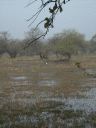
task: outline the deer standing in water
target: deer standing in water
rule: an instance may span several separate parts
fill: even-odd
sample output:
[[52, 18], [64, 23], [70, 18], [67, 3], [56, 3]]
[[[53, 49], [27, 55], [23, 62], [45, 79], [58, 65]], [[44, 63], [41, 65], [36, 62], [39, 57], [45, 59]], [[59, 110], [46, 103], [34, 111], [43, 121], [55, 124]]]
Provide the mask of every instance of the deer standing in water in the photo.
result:
[[96, 71], [95, 71], [91, 69], [87, 69], [83, 67], [82, 68], [81, 62], [76, 62], [75, 64], [77, 68], [78, 68], [82, 71], [88, 76], [90, 76], [96, 78]]
[[48, 54], [45, 52], [40, 52], [39, 56], [40, 54], [40, 59], [46, 64], [48, 64]]

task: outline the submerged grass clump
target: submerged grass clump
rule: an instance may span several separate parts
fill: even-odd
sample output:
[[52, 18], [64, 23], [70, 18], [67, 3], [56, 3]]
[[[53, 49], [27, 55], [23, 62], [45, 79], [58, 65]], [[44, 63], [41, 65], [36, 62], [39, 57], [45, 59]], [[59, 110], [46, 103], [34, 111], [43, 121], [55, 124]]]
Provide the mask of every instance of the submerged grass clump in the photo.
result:
[[89, 115], [88, 119], [90, 123], [92, 126], [96, 127], [96, 111], [94, 114], [93, 112]]

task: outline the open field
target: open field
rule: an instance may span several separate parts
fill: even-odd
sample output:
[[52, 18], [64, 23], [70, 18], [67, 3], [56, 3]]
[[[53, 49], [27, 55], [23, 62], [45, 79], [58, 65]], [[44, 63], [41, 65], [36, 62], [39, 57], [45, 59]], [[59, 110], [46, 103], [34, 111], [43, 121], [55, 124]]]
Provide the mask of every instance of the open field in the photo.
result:
[[63, 63], [58, 63], [50, 61], [48, 64], [44, 64], [38, 57], [19, 57], [15, 59], [5, 58], [0, 58], [0, 128], [95, 128], [96, 126], [96, 77], [91, 76], [87, 76], [84, 72], [80, 70], [75, 66], [75, 62], [81, 62], [82, 66], [88, 69], [96, 71], [96, 56], [90, 55], [91, 56], [85, 55], [87, 56], [78, 56], [72, 57], [72, 61]]

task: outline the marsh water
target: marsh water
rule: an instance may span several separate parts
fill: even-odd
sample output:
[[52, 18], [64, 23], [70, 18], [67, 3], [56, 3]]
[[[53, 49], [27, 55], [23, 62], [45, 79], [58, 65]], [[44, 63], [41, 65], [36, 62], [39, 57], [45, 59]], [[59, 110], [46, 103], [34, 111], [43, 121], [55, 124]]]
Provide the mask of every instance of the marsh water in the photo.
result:
[[[85, 80], [84, 83], [81, 85], [84, 86], [84, 84], [85, 84], [86, 87], [85, 87], [85, 91], [83, 91], [82, 90], [77, 92], [77, 94], [75, 96], [70, 96], [66, 98], [63, 93], [60, 94], [60, 96], [56, 96], [54, 97], [54, 96], [52, 96], [52, 94], [49, 92], [47, 94], [46, 92], [44, 93], [44, 92], [39, 92], [38, 95], [36, 95], [36, 97], [34, 98], [34, 97], [31, 96], [34, 94], [34, 92], [28, 91], [25, 90], [25, 91], [21, 91], [20, 93], [19, 91], [16, 91], [16, 88], [18, 88], [18, 86], [20, 87], [20, 86], [26, 86], [28, 84], [28, 87], [30, 85], [30, 86], [33, 86], [31, 85], [32, 84], [31, 81], [28, 81], [28, 78], [25, 76], [12, 77], [12, 79], [13, 81], [12, 81], [12, 85], [14, 87], [14, 92], [13, 91], [14, 95], [16, 96], [14, 97], [15, 99], [14, 100], [17, 99], [18, 96], [18, 100], [20, 100], [20, 99], [26, 102], [24, 104], [28, 104], [29, 101], [29, 104], [32, 104], [33, 100], [35, 104], [36, 101], [35, 101], [36, 100], [35, 98], [37, 98], [37, 99], [41, 97], [42, 98], [43, 98], [42, 101], [48, 101], [48, 102], [50, 101], [50, 102], [58, 102], [58, 103], [61, 103], [62, 105], [64, 105], [64, 110], [66, 108], [66, 109], [73, 109], [75, 112], [76, 110], [82, 110], [87, 113], [95, 112], [96, 111], [96, 87], [95, 87], [96, 86], [96, 78], [89, 78], [89, 81], [86, 82]], [[54, 88], [54, 86], [59, 86], [59, 81], [55, 79], [52, 79], [52, 76], [50, 74], [47, 74], [47, 73], [40, 73], [39, 75], [44, 78], [42, 80], [38, 80], [36, 81], [37, 83], [35, 83], [36, 85], [40, 87], [41, 86], [44, 87], [45, 86], [46, 87]], [[26, 97], [28, 97], [28, 99], [26, 99]], [[21, 95], [21, 98], [20, 98], [20, 95]], [[21, 99], [21, 98], [24, 98], [24, 99]], [[92, 81], [92, 83], [90, 81]], [[12, 97], [13, 98], [13, 96]], [[25, 96], [25, 98], [24, 97]], [[92, 79], [92, 80], [91, 80]], [[33, 98], [34, 98], [34, 99]]]
[[[62, 69], [56, 68], [58, 69], [53, 71], [54, 68], [46, 70], [49, 67], [45, 65], [43, 67], [43, 71], [35, 69], [37, 70], [28, 71], [27, 73], [23, 72], [23, 73], [19, 72], [8, 72], [8, 83], [7, 81], [3, 87], [3, 85], [1, 86], [0, 91], [0, 128], [54, 128], [95, 128], [96, 126], [96, 78], [88, 76], [87, 75], [84, 79], [83, 73], [80, 72], [76, 69], [70, 69], [68, 66], [68, 69], [64, 69], [64, 71], [62, 74]], [[13, 67], [14, 71], [19, 67]], [[76, 76], [72, 76], [73, 73], [73, 75], [78, 75]], [[94, 71], [90, 69], [91, 72]], [[3, 84], [5, 83], [1, 81]]]

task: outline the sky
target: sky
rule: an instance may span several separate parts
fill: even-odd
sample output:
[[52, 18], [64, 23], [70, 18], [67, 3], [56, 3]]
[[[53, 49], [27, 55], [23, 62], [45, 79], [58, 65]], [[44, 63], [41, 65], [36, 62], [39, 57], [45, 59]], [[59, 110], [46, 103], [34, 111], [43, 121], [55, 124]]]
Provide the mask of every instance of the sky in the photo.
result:
[[[70, 2], [63, 6], [63, 12], [58, 14], [55, 19], [54, 26], [54, 28], [50, 30], [47, 36], [48, 37], [50, 37], [57, 33], [61, 32], [67, 29], [74, 29], [84, 34], [85, 34], [86, 38], [90, 39], [96, 32], [96, 0], [71, 0]], [[35, 27], [37, 23], [42, 20], [42, 19], [48, 15], [48, 13], [47, 9], [44, 9], [44, 10], [40, 15], [34, 24], [33, 24], [29, 27], [27, 26], [31, 23], [26, 21], [26, 20], [32, 16], [37, 10], [40, 5], [40, 0], [39, 0], [31, 6], [27, 7], [25, 7], [31, 0], [0, 0], [0, 32], [4, 31], [8, 31], [11, 35], [13, 38], [17, 38], [21, 39], [24, 38], [26, 32], [30, 30], [32, 28], [30, 27]], [[42, 29], [44, 27], [40, 26], [40, 29]]]

